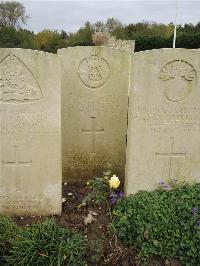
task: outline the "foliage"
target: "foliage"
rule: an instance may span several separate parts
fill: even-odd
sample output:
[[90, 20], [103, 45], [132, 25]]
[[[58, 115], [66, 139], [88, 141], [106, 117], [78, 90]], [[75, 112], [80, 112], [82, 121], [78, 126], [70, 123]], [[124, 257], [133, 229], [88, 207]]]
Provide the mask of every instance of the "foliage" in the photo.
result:
[[40, 32], [35, 36], [34, 41], [34, 46], [37, 47], [38, 50], [42, 50], [46, 52], [51, 52], [56, 53], [59, 48], [62, 48], [67, 46], [66, 39], [65, 41], [66, 35], [64, 31], [63, 30], [61, 35], [58, 31], [52, 31], [47, 29]]
[[25, 48], [36, 49], [36, 47], [34, 45], [34, 35], [32, 32], [25, 30], [20, 29], [18, 30], [13, 27], [6, 27], [0, 30], [0, 47], [11, 48]]
[[91, 180], [86, 183], [90, 187], [90, 191], [87, 196], [83, 199], [83, 203], [89, 202], [92, 200], [94, 200], [96, 204], [108, 203], [110, 198], [111, 203], [115, 203], [118, 199], [124, 196], [122, 192], [118, 189], [117, 188], [119, 187], [120, 183], [119, 179], [114, 174], [111, 178], [111, 170], [107, 170], [103, 172], [103, 176], [101, 177], [95, 177]]
[[7, 27], [18, 27], [22, 24], [26, 24], [26, 22], [29, 16], [26, 13], [24, 5], [22, 3], [15, 1], [1, 1], [0, 4], [0, 28]]
[[88, 244], [88, 253], [89, 251], [88, 257], [90, 258], [90, 262], [93, 263], [98, 263], [103, 260], [102, 259], [104, 256], [104, 247], [105, 241], [105, 237], [104, 235], [100, 237], [89, 241]]
[[200, 31], [196, 33], [185, 33], [179, 34], [176, 42], [176, 47], [180, 48], [184, 48], [193, 49], [200, 48], [199, 41], [200, 43]]
[[53, 219], [49, 219], [41, 223], [35, 224], [27, 228], [21, 229], [17, 237], [14, 242], [14, 244], [10, 251], [10, 254], [7, 258], [8, 263], [11, 265], [18, 265], [23, 266], [32, 265], [51, 266], [64, 265], [73, 266], [84, 265], [83, 258], [85, 254], [86, 244], [83, 236], [75, 232], [70, 229], [62, 228], [58, 227]]
[[93, 33], [94, 35], [94, 30], [91, 25], [90, 22], [86, 22], [84, 27], [80, 28], [77, 32], [73, 34], [73, 33], [69, 35], [68, 42], [68, 46], [91, 46], [93, 45], [92, 38]]
[[116, 19], [113, 17], [110, 18], [109, 17], [105, 23], [102, 21], [98, 21], [95, 23], [91, 25], [95, 32], [101, 32], [113, 34], [117, 29], [119, 29], [123, 28], [123, 24], [117, 19]]
[[195, 182], [194, 181], [188, 180], [186, 182], [185, 178], [182, 177], [181, 179], [180, 176], [177, 180], [177, 178], [168, 178], [167, 181], [161, 181], [159, 184], [159, 189], [169, 190], [177, 188], [180, 188], [186, 185], [186, 184], [190, 184], [190, 185]]
[[17, 234], [18, 230], [18, 229], [17, 225], [13, 222], [11, 218], [4, 215], [0, 215], [0, 255], [2, 256], [6, 256], [4, 255], [8, 254], [10, 248], [11, 248], [13, 241]]
[[127, 34], [130, 39], [134, 39], [138, 37], [138, 36], [149, 37], [154, 37], [159, 36], [164, 38], [168, 38], [172, 36], [173, 35], [173, 31], [174, 29], [173, 24], [166, 25], [161, 23], [159, 24], [154, 22], [150, 23], [146, 21], [145, 21], [134, 24], [130, 24], [124, 28]]
[[108, 178], [106, 177], [94, 177], [93, 179], [87, 182], [87, 184], [90, 188], [90, 192], [88, 194], [83, 200], [83, 202], [89, 202], [92, 200], [94, 200], [96, 204], [101, 204], [107, 202], [109, 197], [110, 187], [109, 189]]
[[[124, 25], [118, 20], [114, 18], [108, 18], [106, 22], [100, 21], [93, 23], [88, 22], [76, 32], [72, 33], [67, 33], [64, 31], [58, 32], [60, 31], [46, 29], [36, 34], [26, 30], [16, 29], [16, 26], [10, 27], [0, 27], [0, 47], [17, 47], [35, 49], [56, 53], [59, 48], [74, 46], [92, 46], [93, 44], [92, 36], [96, 33], [97, 35], [94, 41], [102, 45], [102, 39], [106, 37], [104, 35], [109, 33], [117, 38], [129, 40], [131, 39], [136, 41], [135, 51], [140, 51], [163, 48], [168, 48], [172, 47], [174, 25], [171, 23], [167, 25], [161, 23], [149, 22], [145, 21], [133, 24]], [[177, 30], [176, 48], [184, 48], [193, 49], [200, 48], [200, 22], [195, 25], [192, 24], [178, 25]]]
[[113, 212], [113, 221], [112, 226], [115, 230], [120, 238], [131, 247], [135, 247], [138, 251], [141, 258], [147, 258], [155, 256], [160, 256], [164, 258], [179, 258], [184, 265], [200, 265], [200, 202], [199, 198], [200, 192], [200, 184], [195, 184], [193, 185], [187, 185], [167, 191], [163, 190], [158, 190], [151, 192], [139, 192], [135, 195], [130, 195], [125, 199], [118, 201], [118, 202]]

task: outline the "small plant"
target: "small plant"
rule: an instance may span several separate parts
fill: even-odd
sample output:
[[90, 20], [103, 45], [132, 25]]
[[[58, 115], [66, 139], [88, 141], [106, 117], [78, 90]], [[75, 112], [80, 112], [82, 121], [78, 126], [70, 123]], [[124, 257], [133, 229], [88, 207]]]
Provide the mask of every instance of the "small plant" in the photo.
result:
[[145, 259], [160, 255], [163, 258], [179, 258], [183, 265], [193, 266], [200, 265], [200, 184], [195, 184], [193, 185], [187, 185], [167, 191], [163, 190], [158, 190], [150, 192], [139, 192], [135, 195], [131, 195], [126, 198], [119, 201], [118, 202], [113, 211], [113, 221], [111, 227], [117, 234], [128, 246], [136, 248], [138, 251], [140, 258]]
[[110, 203], [114, 203], [118, 200], [117, 199], [123, 196], [123, 193], [118, 190], [119, 184], [120, 186], [120, 181], [118, 177], [115, 175], [111, 176], [111, 172], [112, 171], [108, 170], [103, 172], [103, 176], [101, 177], [95, 177], [91, 180], [87, 182], [87, 184], [90, 188], [90, 192], [88, 194], [84, 199], [83, 202], [89, 202], [92, 200], [94, 200], [96, 204], [108, 203], [110, 199]]
[[117, 190], [110, 193], [110, 200], [111, 204], [115, 204], [118, 200], [124, 197], [124, 193], [120, 190]]
[[60, 228], [52, 218], [41, 223], [35, 224], [27, 228], [22, 228], [14, 242], [14, 244], [10, 251], [10, 254], [7, 258], [8, 263], [11, 265], [16, 265], [25, 266], [30, 265], [47, 266], [63, 266], [61, 265], [75, 266], [84, 265], [83, 256], [85, 255], [86, 247], [86, 243], [82, 235], [78, 234], [70, 229], [64, 228]]
[[99, 263], [104, 257], [104, 247], [105, 239], [102, 235], [101, 237], [91, 240], [88, 242], [88, 246], [90, 261], [92, 263]]
[[18, 227], [17, 226], [12, 220], [10, 217], [4, 215], [0, 215], [0, 256], [4, 256], [8, 254], [9, 251], [12, 246], [13, 241], [16, 236], [18, 231]]
[[94, 177], [94, 179], [87, 182], [87, 184], [90, 188], [91, 190], [88, 194], [83, 200], [83, 202], [91, 202], [93, 199], [97, 204], [101, 204], [107, 201], [107, 198], [109, 193], [109, 189], [107, 180], [101, 177]]
[[187, 184], [188, 184], [192, 185], [193, 183], [191, 181], [187, 180], [187, 181], [183, 178], [168, 178], [167, 181], [161, 181], [159, 184], [159, 188], [167, 191], [170, 190], [177, 188], [180, 188], [186, 185]]

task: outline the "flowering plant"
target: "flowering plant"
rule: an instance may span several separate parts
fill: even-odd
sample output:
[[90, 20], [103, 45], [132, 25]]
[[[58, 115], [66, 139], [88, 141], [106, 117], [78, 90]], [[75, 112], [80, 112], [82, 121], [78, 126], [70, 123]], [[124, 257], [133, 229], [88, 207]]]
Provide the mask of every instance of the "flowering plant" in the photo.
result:
[[86, 183], [90, 188], [90, 191], [86, 197], [87, 198], [84, 198], [83, 202], [87, 202], [93, 200], [98, 204], [104, 203], [108, 203], [108, 201], [113, 204], [120, 198], [124, 196], [124, 194], [118, 189], [120, 185], [120, 181], [119, 178], [115, 175], [111, 176], [111, 170], [107, 170], [103, 172], [103, 176], [101, 177], [95, 177], [91, 180]]
[[[110, 227], [118, 236], [123, 241], [129, 246], [134, 246], [138, 252], [138, 258], [144, 259], [160, 256], [163, 258], [178, 258], [183, 263], [180, 265], [199, 265], [200, 260], [200, 202], [199, 198], [200, 192], [200, 184], [197, 183], [193, 185], [186, 185], [166, 191], [164, 189], [152, 191], [141, 191], [124, 199], [117, 202], [112, 213], [112, 222]], [[165, 181], [164, 186], [167, 185]]]
[[192, 184], [192, 182], [187, 180], [187, 183], [186, 180], [183, 178], [179, 178], [179, 179], [174, 177], [172, 178], [168, 178], [167, 181], [163, 181], [159, 182], [159, 188], [167, 191], [177, 188], [179, 188], [187, 184]]
[[192, 213], [195, 221], [196, 221], [195, 225], [198, 227], [200, 227], [200, 211], [198, 207], [193, 207], [191, 210]]
[[115, 189], [119, 187], [120, 183], [119, 178], [115, 175], [114, 175], [110, 178], [109, 183], [110, 188], [114, 188]]
[[110, 193], [110, 200], [111, 204], [114, 204], [118, 201], [117, 200], [124, 197], [124, 194], [121, 190], [117, 190]]

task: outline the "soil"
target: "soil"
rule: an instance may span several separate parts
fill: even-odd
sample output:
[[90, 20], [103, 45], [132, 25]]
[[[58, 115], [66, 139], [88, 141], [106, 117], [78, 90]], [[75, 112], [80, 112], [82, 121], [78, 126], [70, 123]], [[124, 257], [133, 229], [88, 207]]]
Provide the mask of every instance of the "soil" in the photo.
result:
[[[88, 194], [89, 190], [85, 183], [81, 182], [75, 183], [67, 183], [63, 184], [63, 198], [67, 199], [62, 205], [62, 216], [53, 216], [61, 227], [67, 227], [72, 228], [82, 233], [88, 240], [89, 245], [92, 251], [88, 252], [85, 260], [87, 266], [115, 265], [118, 266], [137, 266], [142, 264], [137, 261], [136, 252], [124, 246], [107, 228], [111, 221], [107, 206], [105, 205], [97, 205], [96, 203], [92, 202], [83, 206], [80, 205], [82, 201], [86, 196]], [[14, 217], [15, 222], [20, 226], [29, 226], [33, 223], [45, 220], [47, 218], [43, 216], [28, 216], [26, 217]], [[169, 266], [180, 266], [181, 264], [175, 260], [163, 260], [154, 258], [146, 264], [149, 266], [160, 266], [164, 265]], [[95, 212], [97, 215], [93, 217], [97, 219], [90, 224], [84, 226], [84, 217], [86, 217], [90, 211]]]

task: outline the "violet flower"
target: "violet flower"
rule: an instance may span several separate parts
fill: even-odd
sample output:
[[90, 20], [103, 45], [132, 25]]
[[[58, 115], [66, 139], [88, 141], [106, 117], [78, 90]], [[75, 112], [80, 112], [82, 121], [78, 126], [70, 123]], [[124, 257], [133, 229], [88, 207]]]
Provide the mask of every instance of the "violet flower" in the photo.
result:
[[193, 215], [197, 214], [198, 210], [198, 207], [193, 207], [192, 210]]
[[124, 193], [122, 191], [118, 190], [114, 192], [111, 192], [110, 196], [110, 200], [111, 204], [115, 204], [117, 201], [119, 199], [123, 197], [124, 197]]

